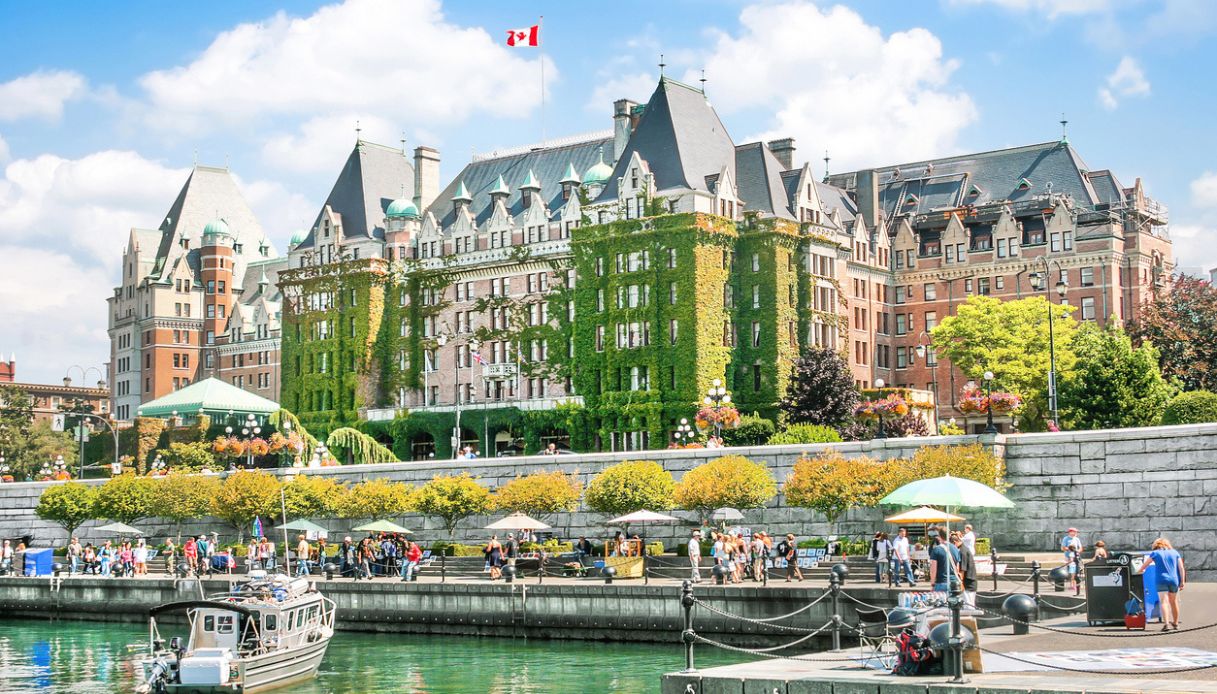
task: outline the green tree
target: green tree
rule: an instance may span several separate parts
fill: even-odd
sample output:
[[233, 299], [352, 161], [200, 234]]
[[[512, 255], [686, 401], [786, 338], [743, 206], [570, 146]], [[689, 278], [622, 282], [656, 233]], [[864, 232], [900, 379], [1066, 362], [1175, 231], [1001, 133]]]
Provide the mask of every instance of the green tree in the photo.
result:
[[280, 483], [275, 476], [260, 470], [247, 471], [243, 470], [232, 473], [226, 478], [213, 498], [211, 508], [212, 515], [228, 523], [238, 532], [238, 542], [242, 542], [245, 529], [250, 527], [255, 517], [274, 518], [280, 506]]
[[725, 444], [729, 446], [751, 446], [764, 445], [776, 430], [775, 423], [754, 413], [750, 415], [743, 415], [738, 426], [732, 429], [724, 429], [722, 433]]
[[640, 510], [662, 511], [671, 509], [674, 505], [673, 496], [675, 488], [675, 482], [671, 474], [655, 461], [625, 461], [608, 467], [591, 480], [585, 492], [586, 505], [593, 511], [615, 515], [619, 515]]
[[438, 517], [443, 523], [449, 538], [453, 537], [455, 528], [460, 521], [468, 517], [487, 513], [493, 505], [490, 491], [466, 473], [454, 476], [435, 476], [417, 491], [414, 501], [415, 510], [423, 515]]
[[1070, 429], [1092, 429], [1149, 426], [1157, 424], [1173, 390], [1160, 373], [1157, 349], [1148, 341], [1134, 348], [1131, 338], [1116, 326], [1105, 330], [1090, 322], [1080, 327], [1073, 341], [1073, 351], [1076, 357], [1075, 367], [1060, 381], [1060, 408], [1062, 418]]
[[284, 497], [283, 502], [288, 518], [292, 520], [331, 517], [336, 514], [337, 508], [346, 492], [346, 488], [328, 476], [301, 474], [283, 486]]
[[1168, 425], [1217, 422], [1217, 393], [1206, 391], [1190, 391], [1178, 395], [1169, 401], [1163, 413], [1161, 422]]
[[112, 477], [97, 488], [95, 501], [96, 517], [129, 524], [156, 514], [156, 491], [152, 479], [129, 473]]
[[184, 474], [179, 471], [172, 471], [168, 476], [151, 480], [154, 494], [150, 515], [156, 516], [173, 521], [179, 541], [181, 537], [180, 529], [183, 522], [202, 518], [210, 513], [213, 501], [219, 493], [221, 484], [218, 478], [210, 476]]
[[2, 386], [0, 390], [0, 450], [4, 451], [8, 460], [15, 461], [16, 453], [23, 449], [33, 423], [33, 400], [26, 391], [16, 386]]
[[800, 458], [795, 464], [784, 485], [785, 500], [790, 506], [808, 508], [821, 512], [831, 524], [851, 508], [876, 504], [883, 490], [881, 464], [865, 456], [848, 458], [835, 451], [829, 451], [812, 458]]
[[1159, 351], [1161, 371], [1169, 378], [1178, 379], [1186, 390], [1217, 389], [1217, 287], [1208, 281], [1188, 276], [1175, 277], [1168, 291], [1160, 292], [1140, 307], [1130, 325], [1130, 334], [1139, 342], [1151, 342]]
[[703, 521], [707, 521], [713, 510], [722, 507], [730, 507], [738, 509], [761, 508], [776, 495], [777, 487], [774, 477], [764, 464], [752, 461], [741, 455], [728, 455], [711, 460], [686, 472], [675, 486], [674, 500], [679, 508], [697, 512]]
[[340, 517], [351, 519], [382, 519], [402, 516], [411, 510], [413, 502], [413, 488], [406, 484], [382, 479], [373, 479], [362, 482], [348, 488], [339, 498], [336, 509]]
[[169, 469], [182, 472], [193, 472], [206, 468], [212, 468], [216, 465], [211, 443], [202, 441], [194, 442], [172, 442], [167, 449], [161, 449], [156, 452], [167, 465]]
[[858, 403], [859, 395], [853, 375], [848, 364], [840, 354], [830, 348], [808, 347], [796, 362], [786, 395], [779, 404], [787, 423], [806, 423], [836, 427], [852, 421], [854, 410]]
[[[1025, 403], [1020, 422], [1029, 427], [1038, 426], [1047, 410], [1047, 380], [1050, 362], [1049, 349], [1048, 302], [1040, 296], [1008, 301], [977, 295], [958, 305], [956, 315], [947, 317], [931, 331], [933, 345], [937, 355], [948, 360], [968, 377], [980, 382], [986, 370], [994, 373], [993, 389], [1017, 393], [1024, 398]], [[1075, 360], [1070, 345], [1077, 323], [1068, 317], [1074, 309], [1067, 305], [1051, 304], [1054, 321], [1057, 378], [1071, 369]]]
[[48, 487], [42, 493], [35, 511], [39, 518], [55, 523], [63, 528], [70, 539], [82, 524], [94, 518], [94, 506], [95, 490], [91, 486], [76, 482], [66, 482]]
[[582, 486], [575, 474], [567, 474], [560, 471], [543, 471], [524, 476], [520, 476], [498, 488], [494, 494], [493, 501], [495, 507], [507, 511], [524, 513], [538, 520], [542, 520], [555, 513], [573, 511], [577, 509], [582, 492]]

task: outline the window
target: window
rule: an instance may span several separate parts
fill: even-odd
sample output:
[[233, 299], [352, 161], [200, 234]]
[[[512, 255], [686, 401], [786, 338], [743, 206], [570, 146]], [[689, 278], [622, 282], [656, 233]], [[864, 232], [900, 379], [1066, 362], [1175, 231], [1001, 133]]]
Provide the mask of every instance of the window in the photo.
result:
[[908, 367], [908, 347], [901, 346], [896, 348], [896, 369], [902, 369]]
[[928, 334], [937, 325], [936, 317], [936, 312], [931, 311], [924, 314], [925, 330]]
[[669, 340], [670, 344], [674, 345], [677, 343], [678, 335], [678, 320], [674, 318], [669, 320]]
[[998, 276], [994, 278], [995, 289], [1000, 290], [1004, 290], [1004, 276]]
[[675, 269], [677, 266], [677, 249], [673, 247], [668, 249], [668, 269]]
[[905, 287], [895, 287], [895, 304], [901, 304], [905, 303], [906, 298]]
[[927, 301], [931, 301], [936, 300], [936, 283], [925, 283], [923, 286], [924, 299]]
[[604, 276], [605, 268], [605, 261], [604, 257], [597, 257], [595, 265], [595, 272], [596, 276]]
[[215, 294], [216, 284], [214, 280], [208, 280], [206, 287], [206, 294]]
[[1094, 276], [1093, 267], [1084, 267], [1080, 269], [1080, 282], [1081, 286], [1085, 287], [1094, 286]]
[[1008, 240], [1004, 238], [997, 239], [997, 258], [1003, 258], [1007, 257], [1008, 250]]
[[1063, 250], [1068, 251], [1073, 250], [1073, 231], [1067, 231], [1062, 233]]
[[752, 321], [752, 346], [755, 348], [760, 346], [761, 330], [761, 325], [759, 321]]
[[596, 298], [597, 300], [596, 304], [597, 312], [603, 312], [605, 309], [605, 298], [604, 289], [602, 288], [597, 290]]
[[760, 289], [759, 285], [753, 285], [751, 295], [752, 293], [752, 309], [760, 308]]
[[896, 335], [905, 335], [908, 331], [907, 319], [906, 314], [896, 314]]
[[967, 278], [965, 281], [965, 293], [970, 294], [973, 292], [973, 279]]
[[760, 262], [758, 253], [753, 253], [751, 257], [751, 268], [752, 272], [759, 272], [760, 268]]
[[669, 290], [669, 303], [672, 305], [676, 305], [678, 298], [678, 286], [676, 282], [671, 282]]
[[981, 295], [990, 295], [990, 279], [986, 277], [987, 278], [979, 278], [977, 282], [978, 282], [978, 293]]
[[1081, 311], [1083, 320], [1095, 320], [1095, 301], [1094, 297], [1083, 297], [1081, 300]]
[[1054, 232], [1050, 234], [1050, 251], [1055, 253], [1062, 251], [1062, 235], [1058, 232]]

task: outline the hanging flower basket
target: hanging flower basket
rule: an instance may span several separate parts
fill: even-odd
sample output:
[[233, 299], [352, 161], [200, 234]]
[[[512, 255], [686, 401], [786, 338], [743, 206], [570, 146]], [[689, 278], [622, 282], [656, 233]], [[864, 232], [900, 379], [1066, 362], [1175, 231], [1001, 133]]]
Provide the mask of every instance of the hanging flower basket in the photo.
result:
[[246, 446], [244, 442], [239, 439], [233, 438], [229, 438], [226, 443], [226, 451], [228, 455], [235, 457], [243, 456], [246, 451]]
[[274, 453], [280, 453], [287, 450], [288, 440], [284, 435], [278, 432], [276, 432], [271, 434], [268, 441], [269, 448], [269, 452]]
[[999, 415], [1007, 415], [1012, 414], [1021, 408], [1023, 401], [1021, 397], [1014, 393], [1002, 392], [993, 392], [988, 398], [988, 406], [992, 408], [993, 413]]
[[898, 417], [906, 415], [909, 411], [909, 404], [904, 398], [897, 394], [891, 394], [884, 398], [876, 400], [866, 401], [855, 408], [855, 417], [866, 420], [871, 419], [877, 419], [880, 415]]
[[727, 405], [716, 407], [703, 407], [695, 414], [694, 423], [699, 430], [705, 431], [717, 425], [729, 429], [738, 427], [741, 419], [737, 408]]
[[248, 442], [247, 447], [248, 452], [255, 456], [264, 456], [269, 454], [270, 450], [270, 446], [267, 441], [261, 438], [254, 438]]

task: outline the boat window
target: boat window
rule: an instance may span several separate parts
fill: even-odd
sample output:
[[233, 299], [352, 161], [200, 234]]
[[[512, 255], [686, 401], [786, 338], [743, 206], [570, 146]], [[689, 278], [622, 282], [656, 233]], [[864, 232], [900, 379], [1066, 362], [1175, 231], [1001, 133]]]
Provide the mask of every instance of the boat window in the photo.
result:
[[230, 615], [218, 616], [218, 633], [228, 634], [233, 632], [233, 617]]
[[278, 619], [276, 614], [265, 614], [263, 621], [265, 630], [270, 631], [277, 631], [278, 627]]
[[203, 626], [203, 630], [209, 632], [215, 632], [215, 620], [214, 616], [209, 615], [204, 617]]
[[308, 621], [311, 622], [315, 621], [318, 611], [318, 606], [313, 606], [309, 608], [308, 615]]

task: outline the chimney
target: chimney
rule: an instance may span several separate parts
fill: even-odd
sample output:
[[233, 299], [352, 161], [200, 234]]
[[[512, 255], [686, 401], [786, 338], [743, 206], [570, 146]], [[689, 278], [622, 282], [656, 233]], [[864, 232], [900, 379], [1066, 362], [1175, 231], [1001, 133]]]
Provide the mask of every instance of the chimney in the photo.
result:
[[637, 119], [631, 114], [638, 103], [627, 99], [621, 99], [614, 102], [614, 132], [613, 163], [619, 160], [637, 123]]
[[432, 147], [420, 146], [414, 149], [414, 194], [413, 201], [420, 214], [424, 214], [426, 210], [434, 201], [440, 191], [439, 182], [439, 167], [440, 159], [438, 151]]
[[876, 183], [876, 172], [872, 168], [859, 171], [856, 175], [856, 184], [855, 195], [859, 213], [869, 230], [876, 228], [878, 223], [879, 203], [879, 193]]
[[771, 151], [782, 166], [784, 171], [788, 171], [794, 168], [793, 164], [795, 148], [794, 138], [783, 138], [767, 142], [767, 147]]

